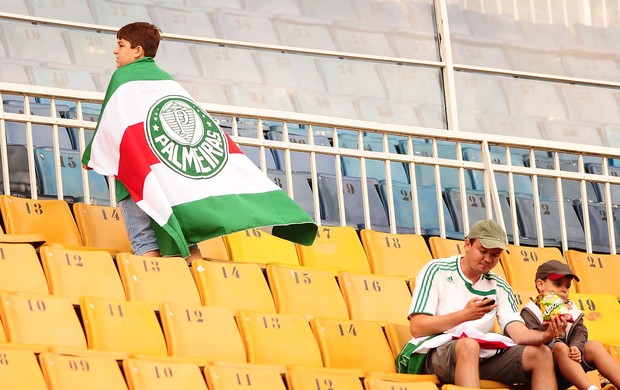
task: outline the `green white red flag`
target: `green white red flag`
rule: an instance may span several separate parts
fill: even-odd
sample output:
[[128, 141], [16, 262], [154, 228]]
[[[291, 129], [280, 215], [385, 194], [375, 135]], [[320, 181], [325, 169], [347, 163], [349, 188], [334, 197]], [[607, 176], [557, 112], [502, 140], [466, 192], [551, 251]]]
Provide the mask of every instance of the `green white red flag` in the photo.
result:
[[251, 228], [273, 226], [272, 235], [308, 246], [313, 242], [317, 228], [310, 216], [246, 157], [232, 140], [171, 76], [157, 67], [152, 58], [144, 58], [117, 69], [113, 75], [105, 96], [95, 135], [83, 154], [82, 162], [102, 175], [113, 175], [125, 185], [138, 206], [148, 214], [156, 224], [155, 229], [161, 254], [189, 256], [188, 246], [207, 239]]

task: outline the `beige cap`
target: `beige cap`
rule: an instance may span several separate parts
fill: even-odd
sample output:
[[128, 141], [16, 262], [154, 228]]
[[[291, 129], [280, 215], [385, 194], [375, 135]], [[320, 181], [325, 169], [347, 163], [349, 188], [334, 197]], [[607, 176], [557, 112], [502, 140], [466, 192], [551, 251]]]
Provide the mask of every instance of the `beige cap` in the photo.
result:
[[467, 238], [472, 239], [479, 239], [482, 245], [487, 249], [500, 248], [504, 250], [508, 250], [507, 244], [506, 234], [502, 227], [499, 224], [492, 220], [483, 220], [475, 223], [471, 228]]

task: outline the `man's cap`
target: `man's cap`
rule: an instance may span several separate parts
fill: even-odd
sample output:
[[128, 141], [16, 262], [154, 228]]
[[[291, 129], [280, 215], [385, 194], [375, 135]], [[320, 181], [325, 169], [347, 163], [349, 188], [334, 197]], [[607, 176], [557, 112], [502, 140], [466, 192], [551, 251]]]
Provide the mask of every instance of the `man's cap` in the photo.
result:
[[561, 278], [565, 276], [569, 276], [578, 281], [580, 280], [572, 271], [568, 265], [560, 261], [556, 260], [549, 260], [538, 267], [536, 274], [536, 279], [540, 279], [543, 280], [547, 279], [556, 280]]
[[467, 238], [472, 239], [479, 239], [482, 245], [487, 249], [500, 248], [504, 250], [508, 250], [507, 243], [506, 234], [502, 227], [499, 224], [492, 220], [483, 220], [475, 223], [471, 228]]

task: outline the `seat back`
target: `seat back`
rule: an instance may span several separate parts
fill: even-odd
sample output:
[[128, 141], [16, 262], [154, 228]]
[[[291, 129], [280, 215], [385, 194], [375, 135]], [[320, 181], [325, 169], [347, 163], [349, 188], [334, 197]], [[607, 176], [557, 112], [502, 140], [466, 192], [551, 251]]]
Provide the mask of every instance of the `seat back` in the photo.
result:
[[169, 355], [177, 357], [204, 358], [210, 361], [224, 361], [238, 363], [242, 363], [246, 361], [245, 349], [235, 320], [233, 311], [225, 307], [210, 307], [195, 305], [163, 303], [159, 309], [162, 326], [168, 349]]
[[405, 382], [398, 381], [396, 383], [392, 380], [373, 376], [364, 378], [364, 388], [367, 390], [393, 390], [397, 385], [399, 390], [433, 390], [437, 389], [437, 384], [428, 380], [426, 376], [417, 381], [414, 375], [411, 379], [411, 381]]
[[535, 276], [538, 266], [544, 262], [553, 259], [565, 262], [561, 252], [557, 247], [533, 247], [519, 246], [508, 244], [509, 251], [502, 251], [500, 259], [502, 265], [506, 273], [506, 281], [514, 288], [530, 289], [535, 287]]
[[194, 304], [200, 305], [200, 298], [197, 287], [185, 260], [180, 257], [155, 257], [139, 256], [124, 252], [117, 255], [116, 262], [127, 298], [133, 301], [142, 301], [150, 303], [157, 308], [160, 303], [168, 302]]
[[0, 291], [11, 292], [26, 292], [38, 294], [49, 294], [48, 284], [40, 262], [34, 247], [28, 244], [10, 244], [0, 243]]
[[267, 268], [267, 275], [278, 313], [290, 313], [303, 314], [309, 317], [323, 317], [345, 319], [349, 318], [344, 298], [338, 286], [335, 276], [330, 271], [313, 269], [306, 267], [297, 267], [274, 264], [269, 264]]
[[580, 293], [597, 294], [611, 294], [617, 296], [620, 300], [620, 285], [618, 285], [615, 277], [620, 271], [620, 255], [602, 254], [591, 254], [575, 250], [566, 250], [565, 257], [571, 269], [580, 279], [580, 281], [575, 281], [576, 291]]
[[236, 313], [237, 321], [246, 347], [248, 363], [279, 365], [285, 366], [298, 365], [313, 367], [322, 367], [321, 354], [307, 319], [302, 314], [280, 314], [242, 311]]
[[209, 306], [223, 306], [235, 311], [243, 309], [264, 312], [276, 312], [274, 300], [264, 275], [259, 265], [252, 263], [218, 262], [197, 259], [193, 261], [191, 270], [199, 290], [202, 305]]
[[47, 390], [48, 388], [46, 381], [40, 368], [35, 355], [32, 351], [13, 348], [2, 348], [0, 351], [0, 358], [2, 362], [0, 365], [0, 382], [4, 388], [17, 389]]
[[201, 253], [202, 257], [211, 260], [229, 260], [228, 251], [227, 253], [226, 245], [222, 236], [218, 236], [198, 243], [198, 247]]
[[281, 263], [295, 265], [300, 264], [295, 249], [294, 243], [272, 235], [259, 229], [249, 229], [224, 236], [224, 240], [230, 260], [237, 262], [249, 262], [266, 264], [271, 263]]
[[281, 371], [285, 368], [275, 366], [248, 364], [237, 364], [226, 362], [215, 362], [204, 367], [204, 373], [208, 386], [209, 390], [226, 390], [240, 388], [244, 387], [260, 389], [283, 390], [287, 390], [281, 375]]
[[102, 390], [106, 389], [117, 390], [124, 390], [128, 389], [125, 379], [116, 361], [112, 357], [94, 356], [70, 356], [45, 352], [39, 355], [39, 363], [46, 379], [51, 389], [89, 389]]
[[396, 369], [393, 355], [380, 324], [372, 321], [339, 320], [314, 318], [311, 324], [320, 348], [324, 366], [331, 368], [351, 368], [360, 369], [366, 372], [373, 371], [395, 373]]
[[318, 229], [316, 238], [312, 246], [307, 246], [296, 244], [297, 252], [302, 266], [335, 271], [333, 272], [346, 271], [361, 272], [370, 273], [370, 267], [367, 256], [354, 228], [347, 226], [323, 226]]
[[0, 316], [9, 342], [48, 347], [64, 347], [85, 350], [87, 346], [83, 329], [74, 307], [68, 298], [51, 295], [29, 294], [1, 294], [0, 299]]
[[140, 354], [154, 356], [167, 356], [166, 344], [161, 327], [151, 305], [146, 302], [113, 300], [90, 297], [80, 297], [80, 310], [83, 320], [88, 345], [90, 349], [131, 354]]
[[118, 207], [81, 203], [83, 202], [77, 202], [73, 205], [73, 209], [76, 222], [84, 246], [111, 249], [121, 252], [131, 252], [131, 247], [124, 224], [122, 215]]
[[81, 239], [77, 226], [70, 209], [66, 201], [54, 199], [37, 200], [22, 198], [6, 195], [0, 195], [0, 210], [7, 234], [22, 234], [39, 233], [44, 235], [47, 244], [56, 243], [77, 246], [81, 245]]
[[80, 296], [91, 296], [103, 298], [125, 300], [125, 294], [119, 273], [110, 254], [105, 251], [74, 250], [51, 246], [42, 246], [40, 250], [40, 257], [52, 294], [69, 298], [74, 304], [78, 304]]
[[122, 364], [126, 379], [131, 389], [141, 389], [162, 390], [169, 389], [206, 390], [207, 388], [205, 380], [199, 367], [195, 364], [187, 362], [182, 362], [160, 361], [149, 359], [132, 358], [130, 359], [125, 359]]
[[401, 324], [388, 323], [384, 328], [386, 337], [389, 345], [395, 358], [396, 358], [404, 346], [409, 342], [412, 337], [409, 325]]
[[286, 380], [289, 388], [296, 390], [310, 390], [321, 389], [323, 385], [330, 389], [364, 390], [362, 383], [359, 376], [363, 376], [363, 372], [356, 370], [335, 369], [321, 368], [313, 368], [296, 366], [288, 368], [285, 374]]
[[539, 295], [534, 285], [532, 283], [532, 287], [526, 289], [524, 288], [512, 288], [513, 293], [514, 297], [520, 311], [530, 300], [534, 300]]
[[349, 318], [356, 320], [374, 321], [384, 323], [408, 324], [407, 311], [411, 303], [411, 294], [405, 278], [398, 276], [392, 276], [372, 274], [364, 274], [349, 272], [341, 272], [338, 277], [340, 287], [343, 292], [349, 313]]
[[421, 235], [411, 234], [394, 234], [375, 231], [367, 229], [363, 229], [360, 233], [361, 241], [368, 258], [371, 270], [375, 274], [401, 276], [410, 278], [415, 277], [422, 266], [432, 259], [431, 253], [424, 239]]
[[577, 307], [584, 312], [584, 324], [588, 329], [588, 338], [591, 340], [597, 340], [606, 345], [615, 344], [620, 344], [620, 335], [617, 331], [617, 325], [620, 320], [620, 303], [615, 295], [607, 294], [595, 294], [571, 293], [570, 298]]

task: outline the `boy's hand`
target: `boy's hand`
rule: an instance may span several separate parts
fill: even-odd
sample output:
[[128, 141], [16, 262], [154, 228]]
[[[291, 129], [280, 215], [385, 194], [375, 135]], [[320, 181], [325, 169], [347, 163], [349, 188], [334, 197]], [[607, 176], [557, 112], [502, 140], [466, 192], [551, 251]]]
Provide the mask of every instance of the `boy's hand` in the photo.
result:
[[570, 346], [568, 356], [573, 360], [580, 363], [581, 361], [581, 353], [579, 349], [575, 346]]

